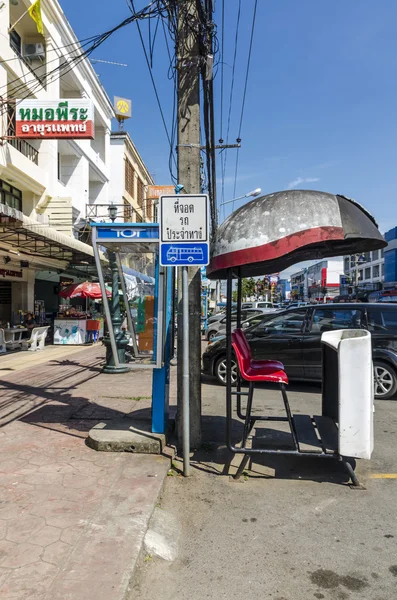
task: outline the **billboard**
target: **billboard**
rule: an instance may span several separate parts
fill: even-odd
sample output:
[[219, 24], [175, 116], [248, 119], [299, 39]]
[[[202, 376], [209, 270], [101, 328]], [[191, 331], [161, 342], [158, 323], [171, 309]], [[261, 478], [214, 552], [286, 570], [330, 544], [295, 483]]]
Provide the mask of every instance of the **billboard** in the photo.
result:
[[130, 118], [132, 114], [131, 101], [132, 100], [116, 96], [114, 98], [114, 109], [117, 120], [122, 120]]
[[148, 187], [147, 196], [149, 199], [153, 199], [160, 198], [160, 196], [167, 195], [171, 195], [175, 194], [175, 186], [173, 185], [149, 185]]
[[15, 118], [16, 122], [16, 138], [61, 139], [94, 139], [94, 108], [91, 100], [79, 98], [74, 99], [42, 100], [36, 99], [16, 100]]

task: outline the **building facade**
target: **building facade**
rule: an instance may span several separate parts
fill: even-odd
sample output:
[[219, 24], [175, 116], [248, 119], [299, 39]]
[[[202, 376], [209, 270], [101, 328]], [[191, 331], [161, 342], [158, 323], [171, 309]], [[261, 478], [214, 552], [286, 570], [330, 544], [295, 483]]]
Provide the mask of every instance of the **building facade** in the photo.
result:
[[128, 133], [124, 131], [111, 132], [110, 143], [110, 180], [109, 201], [120, 208], [118, 212], [118, 220], [133, 222], [155, 222], [155, 202], [148, 195], [149, 186], [155, 185], [153, 179]]
[[337, 257], [320, 261], [291, 275], [291, 299], [318, 302], [330, 301], [340, 293], [340, 278], [343, 273], [343, 257]]
[[397, 227], [394, 227], [385, 233], [385, 239], [388, 243], [388, 245], [384, 251], [384, 288], [395, 288], [397, 285]]
[[[36, 279], [41, 294], [48, 310], [57, 310], [59, 285], [63, 276], [86, 278], [93, 260], [92, 246], [81, 242], [86, 224], [86, 205], [109, 202], [110, 159], [110, 135], [113, 112], [112, 105], [88, 59], [73, 62], [79, 47], [78, 41], [57, 0], [42, 2], [41, 7], [44, 35], [39, 34], [36, 24], [26, 12], [31, 3], [26, 0], [6, 0], [0, 3], [0, 99], [1, 104], [0, 133], [0, 260], [6, 267], [0, 270], [0, 319], [16, 320], [18, 311], [34, 310]], [[16, 117], [20, 99], [34, 99], [46, 106], [49, 101], [64, 101], [70, 108], [77, 99], [88, 99], [92, 102], [94, 119], [94, 139], [44, 139], [24, 139], [16, 136]]]
[[384, 249], [380, 250], [371, 251], [358, 255], [344, 256], [344, 273], [341, 279], [342, 288], [341, 292], [347, 294], [347, 289], [356, 286], [356, 282], [359, 288], [364, 289], [381, 289], [385, 278], [385, 270]]

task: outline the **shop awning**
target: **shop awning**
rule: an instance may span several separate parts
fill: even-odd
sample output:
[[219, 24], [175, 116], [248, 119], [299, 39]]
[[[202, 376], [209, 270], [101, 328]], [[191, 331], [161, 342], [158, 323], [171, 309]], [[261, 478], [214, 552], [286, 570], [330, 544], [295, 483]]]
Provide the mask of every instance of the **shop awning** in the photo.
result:
[[38, 255], [44, 257], [66, 261], [70, 263], [87, 265], [91, 264], [95, 264], [93, 249], [91, 246], [57, 231], [44, 222], [42, 223], [29, 218], [20, 211], [6, 205], [0, 204], [0, 245], [5, 244], [11, 249], [20, 251], [25, 254]]
[[144, 282], [154, 284], [155, 282], [154, 278], [151, 277], [147, 275], [141, 273], [135, 270], [128, 267], [123, 267], [123, 272], [126, 274], [137, 278]]

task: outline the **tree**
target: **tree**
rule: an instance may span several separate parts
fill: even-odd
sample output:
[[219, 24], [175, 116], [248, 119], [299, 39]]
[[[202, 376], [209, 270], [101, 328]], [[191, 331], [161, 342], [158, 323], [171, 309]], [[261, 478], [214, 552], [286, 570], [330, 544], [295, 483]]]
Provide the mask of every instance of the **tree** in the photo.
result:
[[242, 299], [255, 295], [256, 282], [255, 281], [253, 277], [249, 278], [246, 278], [242, 279]]

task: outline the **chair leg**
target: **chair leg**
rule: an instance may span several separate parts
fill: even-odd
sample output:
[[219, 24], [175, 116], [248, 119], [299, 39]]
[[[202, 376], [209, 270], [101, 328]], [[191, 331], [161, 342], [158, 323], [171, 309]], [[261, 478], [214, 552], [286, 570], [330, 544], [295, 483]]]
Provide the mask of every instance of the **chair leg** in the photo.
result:
[[[254, 388], [254, 383], [250, 382], [247, 402], [246, 413], [242, 442], [242, 447], [243, 449], [246, 445], [247, 440], [254, 423], [255, 423], [255, 419], [251, 419], [251, 414], [253, 398]], [[250, 457], [247, 453], [242, 458], [241, 462], [236, 473], [234, 477], [235, 481], [239, 479], [243, 473], [248, 461]]]
[[286, 391], [285, 384], [281, 383], [280, 386], [282, 396], [290, 428], [291, 433], [293, 440], [295, 450], [298, 450], [298, 446], [297, 437], [293, 420], [289, 403]]
[[248, 461], [250, 457], [251, 456], [247, 454], [243, 455], [243, 456], [242, 460], [234, 477], [235, 480], [238, 480], [240, 478], [244, 471]]
[[251, 427], [251, 414], [253, 397], [254, 387], [254, 383], [250, 381], [249, 385], [249, 389], [247, 402], [246, 415], [244, 426], [243, 438], [242, 443], [242, 447], [245, 447], [246, 443]]

